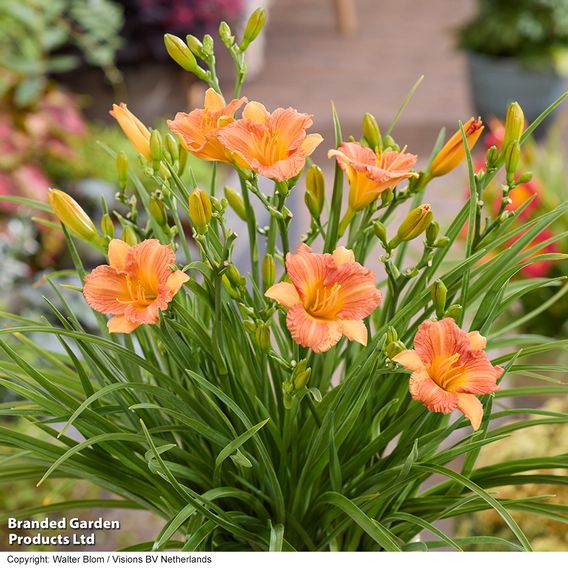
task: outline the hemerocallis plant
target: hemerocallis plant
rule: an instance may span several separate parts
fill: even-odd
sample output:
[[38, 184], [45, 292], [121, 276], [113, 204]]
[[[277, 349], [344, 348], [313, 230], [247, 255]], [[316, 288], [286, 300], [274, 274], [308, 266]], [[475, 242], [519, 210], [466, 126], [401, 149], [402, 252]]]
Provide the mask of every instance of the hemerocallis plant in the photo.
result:
[[[266, 15], [257, 9], [239, 42], [225, 22], [218, 31], [237, 68], [234, 91], [222, 94], [216, 72], [213, 38], [166, 36], [166, 48], [176, 62], [208, 84], [203, 108], [177, 114], [166, 133], [147, 128], [123, 105], [115, 105], [113, 114], [145, 163], [146, 184], [130, 173], [124, 154], [115, 155], [120, 193], [132, 196], [129, 216], [104, 206], [98, 225], [71, 197], [55, 189], [50, 194], [51, 210], [64, 232], [80, 285], [61, 287], [57, 273], [45, 277], [56, 299], [51, 323], [2, 312], [0, 385], [14, 392], [17, 400], [0, 405], [1, 414], [31, 421], [39, 435], [19, 432], [17, 422], [0, 428], [1, 480], [86, 479], [113, 494], [113, 499], [54, 503], [15, 513], [20, 516], [96, 506], [150, 511], [163, 521], [152, 542], [133, 543], [129, 550], [402, 551], [489, 546], [512, 550], [531, 550], [531, 545], [513, 515], [517, 511], [566, 520], [566, 507], [550, 496], [550, 485], [565, 483], [566, 455], [526, 458], [477, 468], [479, 450], [519, 429], [567, 422], [566, 413], [518, 408], [519, 397], [568, 393], [568, 386], [555, 379], [568, 367], [539, 363], [543, 354], [568, 347], [566, 342], [503, 328], [499, 316], [531, 289], [564, 286], [564, 279], [542, 277], [513, 281], [520, 269], [542, 261], [565, 262], [565, 255], [530, 250], [532, 241], [568, 212], [566, 203], [529, 220], [521, 215], [529, 200], [513, 211], [496, 211], [483, 201], [484, 190], [502, 167], [507, 171], [506, 195], [517, 186], [518, 148], [566, 94], [526, 129], [507, 123], [506, 146], [489, 152], [483, 168], [475, 172], [470, 153], [484, 126], [477, 118], [460, 125], [445, 145], [442, 131], [429, 162], [400, 149], [389, 128], [383, 136], [373, 116], [365, 113], [361, 138], [344, 138], [334, 111], [335, 141], [325, 140], [312, 129], [312, 117], [292, 108], [271, 109], [242, 97], [246, 49], [260, 32]], [[435, 180], [462, 163], [468, 165], [471, 197], [447, 225], [436, 219]], [[483, 509], [494, 509], [511, 529], [510, 539], [485, 534], [456, 538], [438, 522]], [[210, 187], [186, 186], [181, 180], [189, 154], [214, 163]], [[542, 499], [500, 499], [499, 488], [526, 483], [545, 485]], [[334, 186], [326, 188], [323, 172], [312, 161], [313, 151], [322, 143], [335, 163]], [[66, 298], [80, 292], [98, 324], [89, 327], [77, 318]], [[292, 213], [302, 207], [311, 221], [299, 243], [289, 230]], [[97, 266], [85, 266], [76, 239], [105, 253]], [[241, 189], [218, 187], [216, 167], [231, 167]], [[247, 224], [248, 234], [236, 234], [226, 220], [229, 206]], [[510, 374], [527, 372], [534, 384], [518, 388], [509, 383]], [[235, 264], [236, 248], [250, 252], [250, 265]], [[272, 181], [273, 191], [260, 190], [260, 177]], [[58, 339], [60, 350], [41, 340], [47, 335]], [[260, 210], [270, 218], [266, 228], [256, 220]], [[551, 230], [547, 245], [566, 237]], [[466, 226], [465, 247], [457, 240]], [[523, 315], [524, 326], [536, 314]]]

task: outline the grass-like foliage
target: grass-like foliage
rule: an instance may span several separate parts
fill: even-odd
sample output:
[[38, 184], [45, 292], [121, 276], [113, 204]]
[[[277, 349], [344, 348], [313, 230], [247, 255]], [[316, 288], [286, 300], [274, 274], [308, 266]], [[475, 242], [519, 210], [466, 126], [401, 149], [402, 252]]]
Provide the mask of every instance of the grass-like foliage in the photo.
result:
[[[360, 264], [380, 256], [388, 278], [376, 284], [383, 296], [381, 304], [357, 331], [358, 342], [344, 338], [321, 347], [308, 330], [299, 344], [288, 309], [264, 294], [279, 280], [292, 286], [283, 267], [286, 253], [298, 245], [289, 241], [289, 197], [298, 192], [299, 175], [274, 177], [274, 193], [266, 196], [258, 187], [259, 162], [238, 160], [234, 151], [225, 161], [233, 163], [241, 179], [241, 193], [228, 189], [227, 199], [220, 198], [214, 175], [210, 187], [197, 193], [180, 180], [189, 150], [170, 135], [124, 129], [146, 161], [146, 173], [155, 185], [128, 174], [125, 157], [118, 155], [119, 181], [131, 214], [118, 215], [126, 243], [155, 239], [176, 250], [178, 266], [190, 277], [156, 314], [156, 321], [125, 333], [109, 333], [106, 316], [94, 311], [99, 327], [87, 329], [68, 306], [67, 297], [80, 291], [59, 286], [57, 273], [48, 276], [50, 322], [2, 312], [0, 385], [14, 392], [17, 400], [0, 405], [0, 414], [32, 422], [39, 434], [21, 433], [13, 420], [0, 428], [0, 482], [27, 479], [83, 479], [112, 492], [118, 499], [65, 502], [2, 514], [20, 518], [93, 506], [149, 510], [165, 520], [154, 542], [140, 543], [129, 550], [224, 550], [399, 551], [496, 546], [513, 551], [532, 548], [514, 517], [516, 510], [566, 521], [567, 508], [546, 495], [541, 499], [499, 499], [499, 488], [523, 483], [566, 485], [566, 477], [557, 473], [568, 466], [568, 456], [531, 457], [478, 468], [475, 463], [482, 448], [518, 430], [567, 422], [566, 413], [516, 408], [515, 398], [568, 393], [568, 385], [556, 379], [568, 370], [565, 366], [536, 363], [543, 354], [568, 348], [568, 340], [516, 334], [498, 318], [523, 295], [539, 287], [562, 287], [564, 279], [514, 279], [523, 265], [547, 259], [565, 262], [562, 254], [540, 253], [544, 244], [532, 245], [535, 238], [568, 212], [568, 202], [520, 225], [511, 221], [524, 211], [488, 211], [483, 202], [484, 189], [502, 166], [509, 175], [503, 198], [515, 183], [515, 152], [537, 124], [522, 133], [510, 118], [508, 147], [490, 150], [484, 172], [474, 172], [469, 149], [478, 123], [461, 125], [449, 149], [441, 135], [426, 169], [387, 183], [364, 205], [364, 192], [350, 197], [350, 209], [340, 215], [348, 175], [337, 165], [333, 188], [325, 197], [318, 169], [309, 167], [306, 200], [312, 220], [304, 241], [316, 251], [330, 253], [345, 243]], [[409, 372], [393, 360], [411, 346], [423, 321], [449, 319], [488, 338], [487, 352], [499, 355], [491, 362], [502, 367], [497, 391], [480, 396], [484, 414], [477, 431], [462, 413], [433, 412], [409, 393]], [[420, 205], [430, 180], [465, 158], [469, 167], [470, 199], [446, 228], [433, 222], [430, 207]], [[74, 239], [83, 238], [106, 254], [113, 230], [105, 207], [100, 233], [75, 203], [58, 210], [56, 195], [53, 204], [87, 296], [90, 267], [83, 267]], [[514, 537], [510, 542], [490, 535], [456, 539], [440, 530], [438, 521], [493, 508], [509, 526]], [[165, 41], [173, 58], [219, 93], [211, 38], [182, 40], [170, 37]], [[236, 62], [238, 98], [245, 75], [244, 53], [263, 25], [263, 13], [256, 11], [239, 45], [225, 23], [219, 34]], [[379, 157], [400, 151], [390, 134], [382, 136], [371, 116], [364, 117], [362, 147]], [[313, 302], [312, 320], [326, 327], [339, 315], [324, 311], [329, 294], [341, 295], [341, 288], [326, 287]], [[250, 234], [237, 236], [226, 224], [227, 201], [246, 221]], [[232, 262], [233, 249], [250, 250], [251, 268], [244, 279]], [[503, 382], [517, 369], [534, 378], [534, 386], [510, 388]], [[393, 212], [407, 201], [414, 208], [400, 228], [392, 227]], [[143, 295], [153, 286], [144, 280], [136, 298], [146, 306], [155, 299]], [[269, 227], [259, 227], [254, 214], [264, 207], [270, 216]], [[422, 235], [423, 243], [417, 259], [408, 242]], [[337, 147], [343, 142], [338, 118], [334, 114]], [[230, 116], [216, 125], [236, 131]], [[48, 336], [59, 341], [60, 349], [45, 347]], [[457, 238], [467, 232], [465, 247]], [[550, 242], [567, 238], [555, 233]], [[324, 196], [330, 207], [321, 211]]]

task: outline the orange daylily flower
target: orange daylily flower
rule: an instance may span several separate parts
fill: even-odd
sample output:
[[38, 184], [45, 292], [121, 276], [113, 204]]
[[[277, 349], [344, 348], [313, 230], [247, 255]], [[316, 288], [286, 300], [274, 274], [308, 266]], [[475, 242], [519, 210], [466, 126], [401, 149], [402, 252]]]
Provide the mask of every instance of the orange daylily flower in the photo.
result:
[[452, 318], [445, 318], [439, 321], [425, 321], [420, 325], [414, 340], [415, 350], [404, 350], [393, 359], [412, 372], [409, 387], [412, 398], [419, 401], [431, 411], [447, 414], [458, 408], [471, 422], [475, 431], [479, 428], [483, 413], [483, 407], [476, 395], [492, 393], [498, 389], [497, 380], [503, 373], [503, 368], [491, 364], [485, 352], [486, 340], [476, 331], [468, 333], [459, 328]]
[[374, 273], [355, 262], [353, 252], [343, 247], [337, 248], [333, 254], [314, 254], [308, 246], [301, 244], [295, 254], [288, 253], [286, 260], [286, 269], [292, 283], [283, 282], [276, 284], [267, 290], [265, 295], [275, 300], [288, 309], [287, 325], [294, 341], [318, 353], [326, 351], [332, 347], [345, 335], [348, 339], [367, 345], [367, 328], [362, 320], [377, 308], [381, 300], [381, 293], [377, 290]]
[[150, 239], [132, 247], [123, 241], [114, 238], [109, 244], [108, 254], [109, 264], [96, 267], [85, 279], [83, 293], [88, 304], [97, 311], [114, 316], [108, 322], [108, 330], [113, 333], [130, 333], [142, 324], [156, 324], [159, 320], [159, 310], [165, 310], [175, 294], [189, 278], [183, 271], [170, 269], [175, 263], [175, 255], [170, 246], [161, 244], [158, 240]]
[[417, 176], [417, 173], [408, 171], [416, 164], [417, 156], [403, 151], [399, 152], [392, 150], [388, 150], [376, 153], [372, 150], [356, 142], [344, 142], [336, 149], [329, 150], [328, 158], [336, 157], [338, 164], [346, 174], [350, 183], [349, 208], [353, 211], [358, 211], [367, 207], [386, 189], [393, 188], [402, 180]]
[[310, 115], [300, 113], [292, 108], [278, 108], [271, 113], [259, 102], [250, 102], [244, 107], [242, 119], [235, 121], [219, 131], [218, 137], [221, 143], [232, 153], [234, 161], [240, 166], [248, 168], [268, 178], [281, 182], [294, 177], [301, 171], [307, 158], [324, 139], [318, 134], [306, 134], [306, 130], [314, 123]]
[[[466, 153], [462, 137], [461, 130], [457, 130], [441, 149], [432, 162], [430, 169], [430, 173], [432, 177], [437, 177], [442, 176], [448, 173], [456, 167], [465, 159]], [[474, 119], [472, 116], [463, 126], [468, 146], [471, 151], [484, 129], [481, 119]]]
[[167, 121], [168, 127], [175, 133], [179, 135], [184, 145], [193, 155], [204, 160], [230, 162], [230, 157], [224, 147], [219, 141], [217, 137], [220, 128], [234, 120], [234, 113], [246, 102], [247, 98], [234, 99], [226, 104], [224, 98], [210, 87], [205, 93], [204, 108], [194, 110], [189, 113], [178, 112], [173, 120]]
[[116, 120], [123, 131], [137, 151], [150, 161], [152, 159], [150, 149], [150, 132], [142, 122], [131, 112], [127, 108], [125, 102], [118, 105], [114, 104], [112, 110], [108, 112]]

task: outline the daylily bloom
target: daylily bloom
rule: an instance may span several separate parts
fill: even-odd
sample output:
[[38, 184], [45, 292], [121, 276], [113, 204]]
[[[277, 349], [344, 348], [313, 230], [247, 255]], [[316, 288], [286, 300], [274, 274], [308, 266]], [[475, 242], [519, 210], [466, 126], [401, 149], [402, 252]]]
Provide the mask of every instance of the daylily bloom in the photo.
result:
[[204, 160], [230, 162], [230, 157], [224, 147], [219, 141], [217, 137], [220, 128], [234, 121], [234, 113], [246, 102], [246, 98], [234, 99], [226, 105], [224, 98], [210, 87], [205, 93], [204, 108], [194, 110], [189, 113], [178, 112], [173, 120], [168, 120], [168, 127], [175, 133], [179, 135], [183, 144], [193, 155]]
[[235, 121], [219, 131], [218, 136], [220, 141], [232, 155], [237, 165], [251, 169], [268, 178], [281, 182], [294, 177], [301, 171], [307, 158], [324, 139], [318, 134], [306, 134], [306, 130], [314, 123], [310, 115], [300, 113], [292, 108], [278, 108], [271, 113], [260, 102], [250, 102], [244, 107], [242, 119]]
[[137, 151], [150, 161], [152, 158], [150, 150], [150, 132], [142, 122], [131, 112], [127, 108], [126, 104], [120, 102], [120, 105], [113, 104], [113, 109], [108, 113], [115, 118], [123, 131]]
[[367, 207], [386, 189], [393, 188], [401, 181], [419, 175], [409, 170], [416, 164], [417, 156], [403, 151], [399, 152], [392, 150], [388, 150], [376, 153], [372, 150], [356, 142], [343, 142], [337, 149], [333, 149], [328, 152], [328, 158], [336, 157], [338, 164], [346, 174], [350, 183], [349, 208], [353, 211], [358, 211]]
[[447, 414], [458, 408], [471, 422], [475, 431], [479, 428], [483, 413], [483, 407], [476, 395], [492, 393], [498, 389], [497, 380], [503, 373], [503, 368], [491, 364], [485, 352], [486, 340], [476, 331], [468, 333], [459, 328], [452, 318], [445, 318], [439, 321], [426, 321], [421, 324], [414, 339], [414, 350], [404, 350], [393, 359], [412, 372], [409, 387], [413, 399], [419, 401], [431, 411]]
[[159, 320], [159, 310], [165, 310], [175, 294], [189, 278], [183, 271], [170, 268], [175, 264], [175, 255], [170, 246], [161, 244], [158, 240], [150, 239], [131, 247], [122, 240], [114, 239], [109, 243], [108, 255], [109, 264], [96, 267], [85, 279], [83, 293], [88, 304], [97, 311], [114, 316], [108, 322], [108, 330], [113, 333], [130, 333], [142, 324], [156, 324]]
[[343, 247], [339, 247], [331, 254], [314, 254], [308, 246], [301, 244], [295, 254], [288, 253], [286, 259], [286, 269], [292, 283], [283, 282], [276, 284], [267, 290], [265, 295], [275, 300], [288, 309], [287, 325], [294, 341], [319, 353], [330, 349], [345, 335], [348, 339], [367, 345], [367, 328], [362, 320], [377, 308], [381, 300], [381, 293], [377, 290], [374, 273], [355, 262], [353, 252]]
[[[430, 169], [430, 173], [432, 177], [437, 177], [442, 176], [448, 173], [456, 167], [465, 159], [466, 153], [462, 137], [461, 130], [458, 129], [450, 138], [438, 153], [432, 162]], [[481, 119], [474, 119], [472, 116], [463, 126], [464, 131], [469, 149], [471, 150], [479, 138], [484, 128]]]

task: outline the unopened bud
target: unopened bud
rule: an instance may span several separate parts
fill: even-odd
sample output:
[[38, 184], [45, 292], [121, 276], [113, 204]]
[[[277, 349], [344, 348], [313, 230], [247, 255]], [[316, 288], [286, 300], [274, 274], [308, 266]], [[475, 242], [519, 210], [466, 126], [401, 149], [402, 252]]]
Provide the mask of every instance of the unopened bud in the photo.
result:
[[319, 219], [323, 209], [325, 196], [325, 180], [321, 169], [317, 165], [313, 164], [308, 170], [306, 176], [306, 187], [305, 202], [311, 214], [315, 219]]
[[486, 163], [488, 169], [492, 169], [496, 167], [499, 159], [499, 152], [496, 146], [494, 145], [487, 150], [486, 157]]
[[138, 242], [138, 238], [134, 229], [131, 225], [127, 225], [123, 227], [121, 239], [129, 245], [134, 247]]
[[398, 334], [395, 328], [391, 326], [390, 325], [387, 329], [386, 336], [386, 341], [387, 345], [398, 340], [399, 339]]
[[384, 190], [381, 194], [381, 203], [382, 207], [386, 207], [389, 203], [390, 204], [394, 197], [394, 193], [393, 193], [392, 189], [389, 188]]
[[518, 184], [522, 184], [530, 182], [533, 176], [534, 175], [530, 172], [526, 172], [519, 176], [519, 177], [517, 181]]
[[186, 43], [180, 38], [172, 34], [164, 34], [164, 40], [165, 46], [168, 53], [173, 60], [185, 70], [194, 73], [198, 67], [195, 57]]
[[187, 45], [192, 53], [196, 56], [203, 58], [204, 53], [203, 52], [203, 43], [195, 36], [190, 34], [186, 36], [186, 41]]
[[439, 239], [432, 244], [436, 248], [444, 248], [448, 246], [450, 242], [450, 240], [448, 237], [444, 236]]
[[362, 129], [363, 135], [370, 147], [374, 150], [378, 147], [381, 147], [382, 143], [380, 130], [376, 120], [374, 116], [369, 113], [365, 113], [362, 124]]
[[219, 36], [224, 44], [229, 50], [233, 46], [235, 38], [232, 34], [230, 27], [225, 21], [221, 21], [219, 25], [219, 30], [218, 28]]
[[160, 200], [153, 196], [150, 198], [149, 205], [149, 214], [153, 217], [160, 227], [164, 227], [167, 223], [167, 216], [164, 203]]
[[263, 8], [258, 8], [253, 11], [247, 23], [243, 37], [239, 47], [242, 51], [246, 50], [250, 44], [258, 37], [264, 26], [266, 19], [266, 10]]
[[113, 239], [114, 237], [114, 224], [109, 214], [106, 213], [102, 216], [100, 224], [101, 230], [104, 236]]
[[211, 35], [207, 34], [205, 34], [203, 38], [202, 45], [202, 49], [205, 56], [210, 56], [214, 55], [214, 41]]
[[[222, 274], [221, 280], [230, 297], [236, 300], [240, 299], [240, 294], [231, 284], [226, 274]], [[245, 322], [245, 327], [250, 332], [246, 324], [251, 322]], [[255, 328], [253, 326], [253, 333]]]
[[505, 130], [502, 147], [502, 151], [506, 152], [510, 144], [519, 141], [524, 129], [524, 114], [520, 105], [516, 102], [512, 102], [508, 107], [506, 115]]
[[265, 351], [269, 349], [271, 345], [271, 340], [270, 327], [265, 323], [261, 322], [257, 324], [255, 334], [255, 338], [257, 342], [261, 349]]
[[423, 204], [409, 212], [397, 231], [397, 236], [400, 241], [410, 241], [417, 237], [427, 229], [433, 220], [433, 215], [430, 204]]
[[388, 344], [386, 348], [386, 353], [389, 358], [392, 359], [397, 355], [406, 349], [405, 345], [402, 341], [398, 340]]
[[392, 150], [399, 151], [400, 149], [399, 145], [395, 142], [394, 138], [390, 135], [386, 135], [383, 139], [383, 144], [386, 149], [390, 149]]
[[440, 227], [438, 222], [436, 221], [432, 221], [432, 222], [429, 226], [426, 231], [426, 240], [429, 245], [433, 244], [436, 240], [439, 233]]
[[506, 177], [508, 185], [511, 186], [514, 182], [516, 171], [519, 163], [520, 157], [520, 145], [518, 141], [514, 141], [510, 143], [505, 151], [505, 163]]
[[126, 187], [128, 179], [128, 158], [126, 154], [121, 151], [116, 156], [116, 164], [117, 170], [119, 187], [123, 192]]
[[101, 239], [92, 220], [77, 202], [73, 198], [63, 191], [56, 189], [48, 189], [48, 200], [54, 214], [67, 229], [76, 236], [89, 242], [100, 244]]
[[238, 269], [234, 264], [230, 264], [226, 272], [227, 277], [232, 285], [237, 288], [242, 287], [246, 282], [240, 273]]
[[375, 234], [382, 244], [385, 245], [387, 241], [387, 234], [385, 225], [381, 222], [379, 221], [375, 221], [373, 225], [373, 229]]
[[432, 286], [432, 298], [437, 317], [440, 319], [444, 317], [447, 298], [447, 289], [442, 280], [436, 280]]
[[224, 194], [227, 201], [233, 210], [241, 220], [247, 221], [246, 209], [245, 208], [244, 202], [240, 194], [236, 190], [229, 186], [224, 186]]
[[276, 271], [276, 267], [273, 255], [268, 253], [265, 256], [263, 260], [261, 269], [263, 285], [265, 290], [272, 286], [275, 280]]
[[151, 133], [150, 138], [150, 154], [151, 152], [153, 170], [157, 173], [159, 171], [161, 162], [163, 155], [163, 151], [161, 134], [158, 130], [154, 129]]
[[453, 318], [455, 320], [460, 318], [463, 310], [462, 306], [459, 304], [453, 304], [446, 310], [445, 315], [447, 317]]
[[311, 368], [307, 366], [307, 361], [303, 358], [295, 367], [292, 376], [292, 383], [295, 391], [302, 390], [307, 384], [309, 380], [311, 373]]
[[174, 162], [178, 160], [179, 156], [178, 146], [178, 142], [176, 139], [170, 132], [165, 135], [165, 146], [168, 153], [171, 161]]
[[196, 187], [189, 195], [189, 216], [194, 226], [199, 233], [205, 233], [212, 217], [212, 208], [211, 201], [207, 193]]
[[182, 176], [185, 170], [189, 153], [181, 144], [178, 144], [179, 159], [178, 172], [178, 176]]

